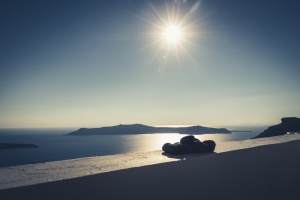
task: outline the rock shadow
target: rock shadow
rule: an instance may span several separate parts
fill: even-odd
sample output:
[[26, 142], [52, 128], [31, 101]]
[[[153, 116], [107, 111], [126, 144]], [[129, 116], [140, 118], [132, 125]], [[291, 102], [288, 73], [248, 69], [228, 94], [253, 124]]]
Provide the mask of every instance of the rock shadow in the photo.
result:
[[163, 152], [162, 151], [162, 155], [168, 157], [168, 158], [172, 158], [180, 160], [184, 160], [192, 158], [201, 157], [211, 155], [213, 155], [217, 153], [215, 152], [202, 153], [196, 154], [188, 154], [174, 155], [169, 153]]

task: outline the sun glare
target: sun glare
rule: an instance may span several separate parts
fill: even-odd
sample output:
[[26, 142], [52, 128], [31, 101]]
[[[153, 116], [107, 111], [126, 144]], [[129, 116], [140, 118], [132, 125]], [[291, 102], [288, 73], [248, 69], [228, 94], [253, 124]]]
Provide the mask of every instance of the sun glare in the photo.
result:
[[165, 28], [163, 32], [163, 36], [166, 41], [172, 44], [178, 43], [180, 40], [182, 36], [182, 31], [178, 26], [174, 25], [170, 25], [166, 27]]
[[163, 60], [166, 64], [169, 60], [170, 62], [176, 60], [179, 64], [180, 60], [187, 60], [186, 58], [194, 63], [193, 55], [189, 51], [196, 46], [198, 46], [199, 34], [199, 19], [196, 14], [196, 11], [201, 4], [198, 2], [194, 4], [188, 3], [185, 1], [171, 1], [174, 3], [156, 4], [149, 4], [150, 10], [147, 14], [147, 18], [143, 18], [147, 23], [152, 30], [146, 35], [150, 38], [149, 43], [145, 48], [154, 47], [154, 53], [152, 59], [155, 60], [158, 58]]

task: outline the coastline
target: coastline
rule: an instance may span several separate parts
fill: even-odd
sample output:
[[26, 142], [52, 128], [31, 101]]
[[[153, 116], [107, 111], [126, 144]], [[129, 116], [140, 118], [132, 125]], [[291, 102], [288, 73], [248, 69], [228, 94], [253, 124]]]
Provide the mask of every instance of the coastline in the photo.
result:
[[[210, 154], [186, 155], [169, 157], [162, 155], [160, 151], [147, 152], [132, 154], [123, 154], [111, 156], [104, 156], [45, 163], [4, 168], [0, 168], [1, 180], [0, 196], [6, 199], [88, 199], [197, 199], [201, 198], [212, 199], [294, 199], [300, 195], [298, 188], [300, 176], [297, 172], [300, 166], [299, 156], [300, 150], [300, 134], [233, 142], [225, 142], [219, 145], [215, 153]], [[22, 180], [32, 180], [23, 185], [11, 185]], [[74, 177], [63, 177], [64, 173], [68, 175], [73, 173]], [[47, 176], [54, 178], [46, 180]], [[47, 166], [49, 171], [44, 171]]]
[[[33, 135], [27, 134], [7, 136], [0, 135], [0, 140], [4, 142], [21, 142], [35, 144], [39, 145], [40, 148], [20, 149], [0, 151], [0, 158], [2, 158], [2, 162], [0, 162], [0, 168], [5, 167], [24, 165], [66, 160], [90, 157], [111, 155], [141, 152], [148, 152], [160, 150], [163, 145], [168, 142], [173, 143], [177, 142], [185, 135], [177, 134], [153, 134], [131, 135], [127, 135], [123, 136], [119, 135], [108, 135], [96, 136], [80, 137], [74, 136], [66, 137], [61, 134], [51, 134], [51, 132], [41, 132], [43, 133]], [[207, 134], [194, 136], [202, 141], [207, 140], [213, 140], [217, 143], [228, 141], [235, 141], [248, 139], [253, 137], [259, 133], [255, 132], [253, 133], [242, 133], [220, 134]]]
[[253, 139], [238, 141], [224, 142], [218, 143], [214, 153], [210, 154], [196, 154], [176, 156], [167, 155], [163, 155], [163, 152], [159, 150], [155, 151], [134, 153], [121, 154], [105, 156], [88, 157], [84, 158], [66, 160], [34, 164], [23, 165], [10, 167], [4, 167], [0, 168], [0, 190], [38, 184], [75, 178], [109, 172], [120, 170], [140, 167], [162, 163], [173, 162], [192, 159], [193, 158], [200, 158], [210, 156], [213, 154], [221, 154], [227, 152], [234, 151], [268, 145], [288, 142], [298, 140], [300, 140], [300, 134], [295, 135], [289, 135], [265, 138]]

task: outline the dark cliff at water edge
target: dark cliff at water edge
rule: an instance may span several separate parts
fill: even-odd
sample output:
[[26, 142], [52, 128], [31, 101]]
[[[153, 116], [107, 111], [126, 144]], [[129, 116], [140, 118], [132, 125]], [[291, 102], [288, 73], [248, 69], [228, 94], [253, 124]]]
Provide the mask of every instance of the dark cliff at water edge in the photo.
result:
[[200, 126], [180, 127], [158, 127], [148, 126], [140, 124], [133, 124], [131, 125], [120, 125], [108, 127], [94, 128], [81, 128], [73, 132], [66, 134], [67, 135], [81, 135], [79, 136], [86, 135], [108, 135], [137, 134], [141, 134], [162, 133], [172, 133], [189, 134], [222, 133], [231, 133], [231, 132], [224, 128], [212, 128]]
[[255, 137], [253, 138], [260, 138], [267, 137], [278, 136], [287, 134], [292, 133], [299, 133], [300, 131], [300, 118], [294, 117], [286, 117], [288, 118], [283, 118], [281, 119], [281, 123], [273, 126], [271, 126]]

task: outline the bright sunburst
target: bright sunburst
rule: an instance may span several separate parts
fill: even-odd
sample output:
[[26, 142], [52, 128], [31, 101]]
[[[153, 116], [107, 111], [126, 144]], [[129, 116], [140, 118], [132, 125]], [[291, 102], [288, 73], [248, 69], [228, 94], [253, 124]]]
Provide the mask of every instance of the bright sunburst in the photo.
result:
[[182, 31], [179, 26], [175, 25], [168, 25], [170, 26], [166, 26], [163, 32], [163, 36], [164, 38], [168, 43], [175, 44], [179, 42], [180, 42], [180, 40], [182, 36]]
[[174, 1], [174, 4], [161, 4], [157, 5], [149, 4], [150, 9], [147, 18], [142, 18], [148, 23], [150, 32], [147, 35], [151, 38], [150, 43], [145, 47], [147, 48], [151, 47], [155, 52], [153, 56], [153, 60], [156, 60], [158, 58], [162, 58], [168, 61], [168, 59], [173, 60], [173, 56], [176, 56], [178, 61], [182, 58], [186, 57], [194, 63], [193, 57], [190, 52], [190, 47], [197, 45], [196, 41], [199, 35], [198, 19], [195, 21], [194, 15], [200, 4], [201, 3], [197, 3], [192, 5], [185, 3], [188, 1]]

